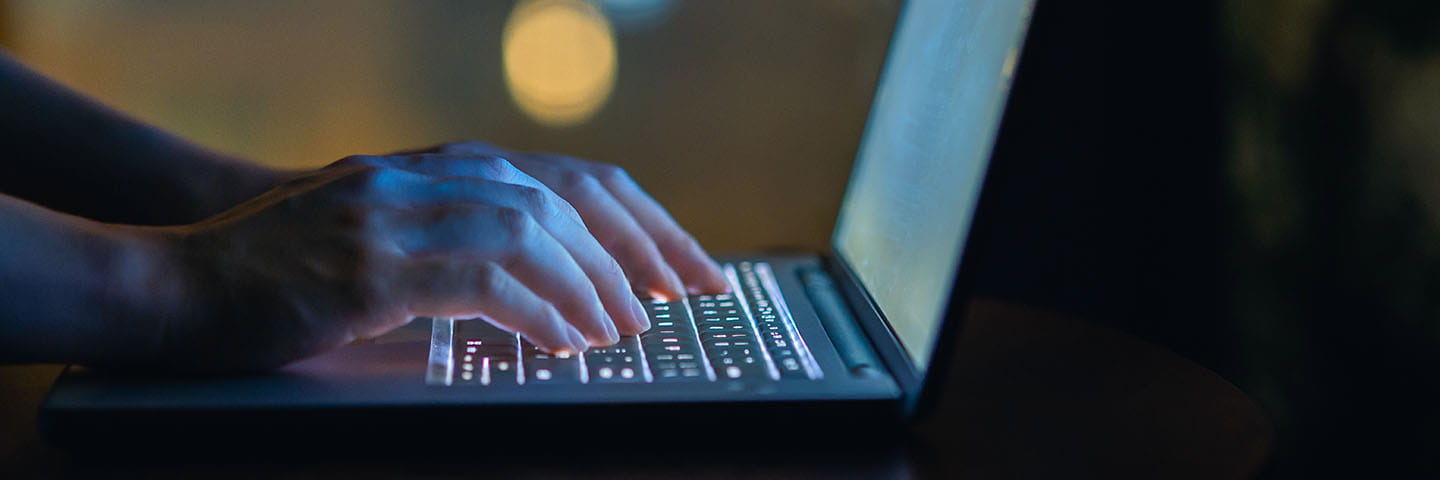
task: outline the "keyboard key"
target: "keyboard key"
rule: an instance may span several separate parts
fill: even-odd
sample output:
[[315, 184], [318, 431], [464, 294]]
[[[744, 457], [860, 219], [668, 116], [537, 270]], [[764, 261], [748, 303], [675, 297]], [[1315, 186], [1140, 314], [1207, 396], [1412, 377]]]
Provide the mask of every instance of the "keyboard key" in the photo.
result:
[[793, 328], [779, 309], [785, 304], [771, 299], [756, 272], [756, 264], [725, 265], [726, 275], [738, 282], [738, 294], [696, 295], [679, 302], [641, 300], [654, 327], [639, 336], [623, 337], [616, 345], [588, 349], [582, 356], [544, 353], [515, 335], [480, 319], [455, 321], [452, 339], [452, 384], [485, 386], [556, 383], [630, 383], [734, 380], [757, 381], [810, 378], [812, 365], [802, 343], [793, 338]]
[[788, 322], [781, 310], [784, 304], [783, 300], [778, 302], [769, 297], [769, 290], [764, 286], [768, 283], [774, 289], [773, 280], [762, 281], [761, 274], [774, 278], [767, 265], [742, 262], [737, 267], [738, 276], [742, 291], [747, 294], [749, 307], [758, 331], [757, 342], [764, 347], [773, 362], [774, 371], [782, 379], [809, 378], [820, 373], [819, 371], [811, 372], [814, 363], [807, 363], [810, 354], [795, 337], [794, 326]]
[[502, 345], [515, 346], [519, 343], [514, 333], [507, 332], [483, 320], [477, 319], [454, 321], [454, 331], [455, 345], [475, 346], [486, 345]]
[[803, 379], [808, 377], [801, 364], [797, 358], [791, 357], [782, 360], [778, 362], [780, 373], [782, 379], [800, 378]]
[[[648, 360], [652, 379], [656, 382], [697, 381], [708, 381], [711, 375], [701, 359], [705, 354], [698, 340], [693, 320], [683, 302], [650, 302], [647, 307], [651, 313], [654, 327], [639, 337], [639, 349]], [[622, 371], [613, 371], [610, 380], [624, 380]], [[637, 380], [643, 373], [638, 370], [632, 373]], [[658, 315], [667, 315], [662, 320]], [[592, 375], [592, 382], [597, 377]]]
[[454, 322], [452, 374], [452, 385], [488, 386], [517, 384], [517, 371], [515, 367], [518, 352], [517, 347], [518, 341], [515, 334], [500, 329], [483, 320], [471, 319]]
[[753, 364], [743, 364], [725, 366], [719, 370], [722, 372], [721, 378], [728, 379], [744, 379], [748, 380], [755, 379], [770, 379], [767, 368], [763, 365], [757, 363]]
[[585, 352], [585, 362], [589, 372], [589, 383], [645, 383], [643, 368], [640, 359], [641, 350], [638, 338], [633, 336], [622, 337], [617, 344], [607, 347], [593, 348]]
[[575, 383], [581, 383], [583, 379], [579, 357], [570, 355], [550, 355], [540, 350], [529, 343], [525, 343], [521, 349], [524, 353], [521, 366], [523, 370], [526, 384]]
[[488, 386], [507, 385], [513, 385], [518, 383], [517, 353], [512, 349], [495, 353], [487, 353], [482, 348], [482, 353], [475, 356], [475, 362], [474, 379], [482, 385]]

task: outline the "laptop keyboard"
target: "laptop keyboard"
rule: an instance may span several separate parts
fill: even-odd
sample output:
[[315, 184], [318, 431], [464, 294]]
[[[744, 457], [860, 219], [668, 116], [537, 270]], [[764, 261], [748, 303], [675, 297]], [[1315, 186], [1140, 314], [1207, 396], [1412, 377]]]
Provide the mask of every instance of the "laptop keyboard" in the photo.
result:
[[624, 336], [615, 346], [593, 347], [579, 355], [554, 355], [543, 352], [516, 334], [505, 331], [479, 319], [463, 320], [435, 319], [429, 383], [460, 386], [491, 386], [548, 384], [669, 383], [727, 381], [779, 381], [819, 379], [822, 374], [802, 337], [798, 334], [770, 267], [764, 263], [743, 262], [723, 266], [733, 293], [692, 296], [674, 303], [660, 300], [643, 301], [653, 328], [637, 336]]

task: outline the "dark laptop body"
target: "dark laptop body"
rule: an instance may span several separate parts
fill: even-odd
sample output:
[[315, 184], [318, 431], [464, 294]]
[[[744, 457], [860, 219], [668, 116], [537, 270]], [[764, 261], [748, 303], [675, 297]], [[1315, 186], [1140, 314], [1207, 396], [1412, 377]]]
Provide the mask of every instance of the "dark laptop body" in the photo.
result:
[[[548, 435], [606, 424], [719, 432], [760, 428], [823, 434], [838, 425], [855, 429], [888, 428], [924, 412], [943, 373], [972, 285], [970, 264], [978, 249], [972, 240], [984, 222], [975, 220], [991, 150], [1032, 6], [1031, 0], [915, 0], [903, 7], [833, 241], [835, 254], [741, 255], [717, 259], [732, 269], [765, 269], [771, 296], [817, 367], [807, 379], [740, 378], [680, 383], [581, 383], [463, 386], [449, 354], [437, 356], [441, 320], [421, 319], [373, 341], [349, 345], [269, 373], [237, 376], [187, 377], [100, 372], [73, 366], [64, 371], [41, 409], [42, 429], [51, 440], [70, 445], [116, 445], [142, 432], [179, 441], [258, 434], [289, 440], [359, 436], [378, 431], [447, 437], [464, 428]], [[464, 348], [445, 336], [448, 348]], [[448, 328], [482, 319], [447, 323]]]

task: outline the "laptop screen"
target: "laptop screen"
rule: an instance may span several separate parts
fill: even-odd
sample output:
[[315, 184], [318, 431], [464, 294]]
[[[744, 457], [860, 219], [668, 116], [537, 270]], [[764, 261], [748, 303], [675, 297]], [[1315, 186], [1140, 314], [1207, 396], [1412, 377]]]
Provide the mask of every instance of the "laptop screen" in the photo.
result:
[[928, 365], [961, 256], [1033, 1], [1029, 0], [912, 0], [905, 4], [891, 44], [832, 241], [837, 254], [851, 266], [918, 368], [923, 371]]

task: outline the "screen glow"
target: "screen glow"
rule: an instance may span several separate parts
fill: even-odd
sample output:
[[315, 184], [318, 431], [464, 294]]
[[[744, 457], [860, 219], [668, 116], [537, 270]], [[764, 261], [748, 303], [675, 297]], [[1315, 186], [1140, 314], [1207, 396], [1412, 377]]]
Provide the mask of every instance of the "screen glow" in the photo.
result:
[[1029, 0], [912, 0], [905, 5], [889, 52], [833, 238], [835, 251], [850, 264], [918, 368], [925, 369], [928, 365], [973, 214], [1032, 4]]

